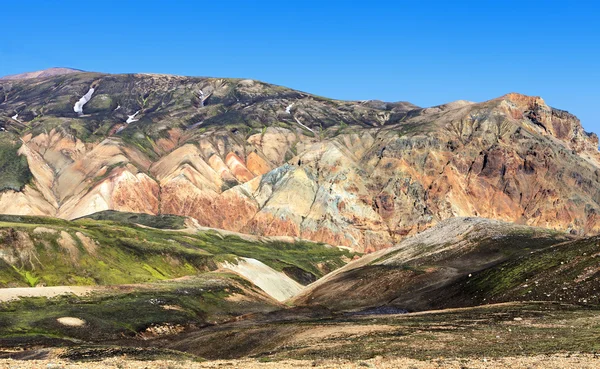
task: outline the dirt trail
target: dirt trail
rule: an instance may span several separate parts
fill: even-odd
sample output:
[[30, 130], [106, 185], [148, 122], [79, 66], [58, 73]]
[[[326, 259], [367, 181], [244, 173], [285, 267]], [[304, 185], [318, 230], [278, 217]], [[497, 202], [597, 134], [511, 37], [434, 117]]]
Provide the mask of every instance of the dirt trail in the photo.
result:
[[89, 286], [53, 286], [51, 287], [36, 287], [14, 288], [0, 288], [0, 302], [3, 302], [17, 299], [21, 297], [53, 297], [61, 295], [72, 294], [79, 296], [82, 296], [94, 291], [102, 289], [105, 287]]

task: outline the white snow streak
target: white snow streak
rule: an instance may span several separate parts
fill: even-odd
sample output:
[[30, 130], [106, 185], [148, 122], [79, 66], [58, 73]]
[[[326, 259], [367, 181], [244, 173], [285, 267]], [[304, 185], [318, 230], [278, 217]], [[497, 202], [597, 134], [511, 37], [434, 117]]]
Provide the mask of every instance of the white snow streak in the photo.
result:
[[17, 121], [20, 122], [18, 119], [18, 115], [20, 115], [18, 113], [11, 117], [12, 119]]
[[204, 122], [202, 121], [195, 123], [186, 128], [187, 130], [195, 128], [199, 126]]
[[94, 92], [94, 88], [90, 88], [88, 92], [78, 101], [75, 103], [74, 107], [74, 111], [80, 115], [84, 114], [83, 113], [83, 106], [90, 100], [91, 100], [92, 95]]
[[287, 114], [291, 114], [291, 108], [293, 107], [294, 103], [292, 103], [286, 107], [285, 111]]
[[312, 129], [307, 126], [303, 124], [295, 117], [293, 117], [294, 119], [299, 125], [308, 130], [314, 134], [316, 134]]
[[201, 90], [199, 90], [199, 92], [198, 96], [200, 100], [200, 103], [203, 108], [204, 105], [205, 97], [203, 91]]
[[129, 115], [127, 120], [126, 121], [127, 125], [128, 124], [138, 121], [140, 119], [134, 119], [140, 111], [138, 109], [133, 115]]
[[312, 129], [305, 125], [300, 122], [299, 119], [294, 116], [293, 115], [291, 112], [291, 108], [293, 107], [294, 103], [292, 103], [286, 107], [285, 112], [288, 114], [292, 115], [292, 116], [297, 123], [302, 127], [306, 129], [315, 134], [316, 134]]

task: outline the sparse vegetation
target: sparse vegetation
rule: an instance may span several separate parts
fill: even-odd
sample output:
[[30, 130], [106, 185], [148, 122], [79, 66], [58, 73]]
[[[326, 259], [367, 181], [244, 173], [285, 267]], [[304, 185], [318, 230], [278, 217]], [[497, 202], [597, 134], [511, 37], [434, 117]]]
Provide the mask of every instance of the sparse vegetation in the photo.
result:
[[0, 192], [7, 190], [20, 191], [32, 179], [32, 175], [29, 169], [26, 157], [18, 154], [20, 144], [17, 143], [5, 133], [0, 132], [0, 174]]
[[153, 228], [164, 229], [169, 229], [173, 230], [185, 228], [185, 217], [174, 215], [154, 215], [139, 213], [132, 213], [107, 210], [82, 217], [81, 219], [87, 219], [111, 221], [113, 222], [131, 224], [139, 224]]
[[[280, 271], [287, 266], [293, 266], [318, 277], [345, 264], [342, 259], [354, 255], [346, 251], [306, 241], [287, 243], [279, 241], [251, 242], [235, 236], [223, 236], [216, 232], [181, 233], [175, 230], [147, 228], [135, 225], [137, 223], [156, 228], [183, 228], [184, 218], [175, 216], [156, 216], [129, 213], [105, 212], [90, 216], [96, 219], [112, 219], [108, 221], [85, 218], [72, 222], [49, 218], [0, 215], [0, 239], [6, 250], [17, 259], [27, 257], [27, 262], [18, 261], [14, 269], [7, 264], [6, 259], [1, 259], [0, 286], [28, 286], [39, 283], [46, 285], [102, 285], [151, 282], [205, 272], [217, 268], [216, 263], [223, 260], [228, 255], [255, 258]], [[76, 246], [76, 250], [71, 250], [63, 237], [64, 231]], [[24, 255], [21, 248], [24, 242], [35, 248]]]
[[[266, 298], [251, 295], [259, 293], [257, 289], [241, 278], [231, 274], [213, 273], [205, 273], [184, 281], [172, 281], [118, 289], [104, 289], [85, 296], [64, 295], [49, 299], [40, 297], [29, 297], [7, 302], [0, 302], [0, 342], [26, 342], [34, 338], [43, 341], [53, 337], [67, 340], [76, 339], [91, 343], [124, 338], [156, 337], [152, 327], [171, 326], [191, 327], [227, 320], [242, 313], [253, 311], [270, 311], [276, 308], [275, 304]], [[58, 322], [57, 317], [78, 317], [85, 322], [85, 329], [66, 326]], [[246, 303], [229, 302], [226, 298], [234, 294], [248, 295]]]
[[289, 315], [298, 317], [299, 312], [293, 311], [269, 318], [269, 314], [259, 319], [229, 324], [196, 332], [168, 346], [211, 359], [249, 357], [273, 360], [297, 359], [310, 361], [331, 359], [364, 360], [376, 357], [404, 357], [425, 360], [442, 357], [469, 358], [480, 358], [508, 357], [547, 354], [561, 352], [595, 353], [600, 348], [600, 344], [595, 337], [600, 333], [600, 328], [596, 325], [598, 308], [552, 303], [514, 303], [418, 314], [369, 315], [365, 316], [349, 314], [331, 316], [326, 311], [315, 311], [301, 320], [289, 319]]

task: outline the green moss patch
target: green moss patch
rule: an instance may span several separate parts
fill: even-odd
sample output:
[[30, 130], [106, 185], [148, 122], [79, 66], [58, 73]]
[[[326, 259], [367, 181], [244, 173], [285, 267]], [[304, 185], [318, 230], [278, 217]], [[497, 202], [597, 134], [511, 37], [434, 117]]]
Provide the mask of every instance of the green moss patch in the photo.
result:
[[[137, 226], [137, 222], [158, 227], [182, 227], [185, 218], [173, 216], [154, 216], [142, 214], [108, 212], [94, 217], [113, 219], [109, 221], [84, 218], [74, 221], [68, 221], [50, 218], [0, 215], [0, 231], [5, 233], [5, 248], [15, 261], [9, 271], [0, 271], [0, 287], [7, 287], [43, 285], [106, 285], [153, 282], [201, 273], [217, 269], [220, 262], [233, 260], [237, 257], [247, 257], [257, 259], [279, 271], [292, 267], [297, 271], [291, 274], [305, 281], [318, 277], [345, 264], [345, 260], [354, 256], [350, 252], [307, 241], [288, 243], [276, 241], [252, 242], [236, 236], [224, 236], [212, 231], [192, 233]], [[62, 237], [65, 231], [76, 245], [66, 244]], [[23, 242], [33, 246], [24, 251]], [[52, 232], [39, 232], [40, 227], [48, 229]], [[125, 222], [116, 222], [117, 218]]]
[[7, 134], [0, 133], [0, 191], [9, 190], [20, 191], [32, 178], [32, 174], [29, 169], [26, 157], [18, 154], [18, 151], [21, 145], [7, 137], [2, 137]]

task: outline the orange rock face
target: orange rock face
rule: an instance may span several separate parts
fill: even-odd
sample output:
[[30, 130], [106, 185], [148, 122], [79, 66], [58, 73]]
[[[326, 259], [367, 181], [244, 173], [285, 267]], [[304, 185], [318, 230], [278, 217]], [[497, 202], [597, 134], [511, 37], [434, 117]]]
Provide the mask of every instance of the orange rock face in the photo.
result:
[[250, 172], [256, 176], [259, 176], [267, 173], [272, 169], [267, 162], [254, 152], [251, 152], [247, 158], [247, 167]]
[[226, 155], [225, 163], [231, 172], [240, 183], [244, 183], [254, 178], [254, 175], [246, 167], [241, 159], [235, 154], [235, 153], [231, 152]]

